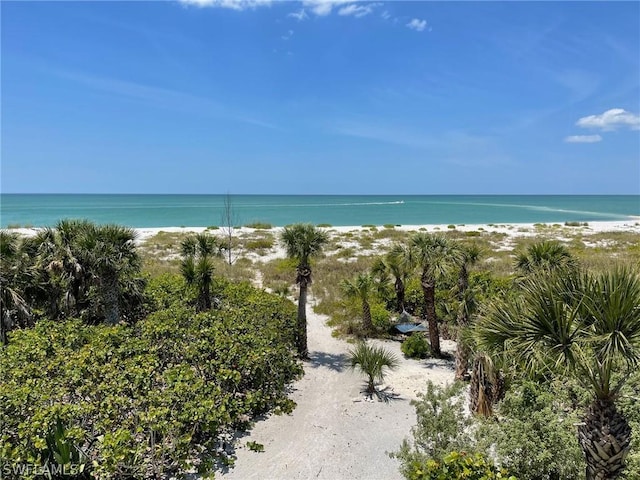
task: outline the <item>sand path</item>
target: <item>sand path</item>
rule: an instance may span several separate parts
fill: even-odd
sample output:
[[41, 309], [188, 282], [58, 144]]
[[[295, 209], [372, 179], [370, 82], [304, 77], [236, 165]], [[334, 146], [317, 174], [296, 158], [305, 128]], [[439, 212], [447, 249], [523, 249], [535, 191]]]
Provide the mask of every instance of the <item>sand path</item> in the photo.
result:
[[[331, 337], [331, 330], [326, 324], [326, 317], [314, 313], [309, 304], [308, 325], [310, 360], [304, 363], [305, 376], [295, 383], [291, 397], [298, 405], [291, 415], [273, 416], [258, 422], [248, 435], [240, 439], [235, 467], [218, 476], [229, 479], [324, 479], [329, 480], [350, 479], [401, 479], [397, 461], [389, 457], [385, 452], [397, 450], [415, 422], [415, 408], [409, 404], [419, 391], [423, 391], [427, 378], [441, 385], [453, 380], [453, 368], [450, 362], [439, 360], [414, 361], [402, 358], [399, 342], [388, 341], [380, 342], [397, 354], [401, 362], [400, 368], [386, 377], [387, 390], [398, 397], [387, 402], [367, 401], [361, 392], [364, 378], [347, 367], [348, 342]], [[254, 452], [245, 447], [247, 440], [264, 444], [265, 452]], [[444, 342], [443, 348], [449, 350], [454, 348], [453, 342]]]

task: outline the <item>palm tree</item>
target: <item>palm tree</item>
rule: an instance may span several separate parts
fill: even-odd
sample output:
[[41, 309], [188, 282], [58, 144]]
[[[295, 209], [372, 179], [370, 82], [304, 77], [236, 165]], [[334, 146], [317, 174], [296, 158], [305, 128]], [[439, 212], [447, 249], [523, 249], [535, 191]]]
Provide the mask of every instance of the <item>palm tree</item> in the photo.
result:
[[415, 268], [415, 253], [412, 248], [399, 244], [394, 244], [388, 253], [382, 259], [378, 259], [374, 264], [372, 268], [372, 274], [382, 279], [386, 279], [389, 274], [393, 277], [394, 289], [396, 297], [396, 309], [399, 314], [405, 312], [405, 285]]
[[0, 231], [0, 344], [6, 344], [8, 341], [8, 333], [16, 320], [22, 320], [28, 322], [31, 318], [31, 311], [24, 299], [19, 287], [19, 277], [22, 271], [20, 260], [20, 251], [19, 242], [17, 234], [4, 231]]
[[310, 224], [303, 224], [299, 223], [285, 227], [281, 233], [280, 238], [285, 247], [287, 256], [297, 262], [296, 277], [296, 282], [299, 286], [300, 290], [298, 303], [297, 324], [297, 349], [301, 358], [308, 358], [306, 307], [307, 288], [312, 282], [312, 272], [310, 264], [310, 258], [321, 253], [323, 247], [328, 241], [327, 233]]
[[354, 349], [349, 351], [349, 355], [352, 369], [358, 368], [363, 373], [367, 376], [367, 392], [370, 396], [376, 393], [375, 384], [383, 381], [386, 374], [385, 369], [392, 370], [396, 369], [399, 364], [398, 358], [392, 353], [381, 347], [372, 346], [365, 342], [359, 342]]
[[578, 265], [576, 260], [565, 246], [559, 242], [554, 240], [549, 240], [534, 243], [528, 246], [526, 250], [518, 253], [516, 259], [516, 267], [524, 276], [539, 271], [549, 271], [562, 270], [570, 272], [575, 271]]
[[374, 328], [372, 321], [370, 306], [369, 301], [374, 286], [374, 282], [372, 276], [365, 273], [361, 273], [351, 280], [343, 280], [341, 287], [345, 295], [349, 298], [354, 298], [360, 300], [362, 307], [363, 325], [365, 332], [372, 332]]
[[478, 326], [478, 342], [486, 351], [501, 355], [506, 359], [517, 360], [517, 364], [528, 372], [543, 375], [555, 374], [574, 379], [582, 383], [592, 394], [592, 400], [578, 428], [578, 439], [584, 453], [587, 465], [586, 472], [588, 480], [616, 478], [622, 471], [630, 448], [631, 432], [628, 422], [616, 408], [615, 402], [620, 389], [640, 360], [640, 278], [637, 272], [622, 268], [615, 268], [610, 271], [598, 274], [584, 272], [573, 275], [560, 274], [534, 275], [523, 282], [521, 296], [514, 300], [496, 300]]
[[456, 380], [462, 380], [466, 378], [469, 366], [469, 358], [470, 352], [461, 332], [469, 326], [471, 316], [475, 313], [477, 306], [473, 290], [469, 288], [469, 273], [468, 269], [479, 260], [481, 253], [480, 248], [475, 244], [469, 245], [464, 245], [460, 247], [460, 261], [457, 288], [457, 294], [460, 303], [457, 318], [458, 331], [456, 341], [456, 371], [455, 376]]
[[[91, 275], [87, 265], [82, 263], [78, 256], [79, 250], [77, 240], [91, 228], [91, 224], [87, 221], [69, 220], [62, 220], [53, 228], [47, 228], [40, 230], [36, 236], [25, 240], [24, 247], [26, 252], [33, 257], [35, 270], [37, 277], [30, 287], [35, 290], [35, 296], [46, 301], [46, 309], [50, 318], [59, 318], [63, 313], [70, 314], [72, 305], [75, 309], [75, 314], [80, 315], [82, 309], [86, 304], [89, 286], [91, 282]], [[63, 308], [59, 307], [62, 300]]]
[[104, 311], [104, 317], [107, 324], [114, 325], [120, 321], [120, 297], [121, 291], [119, 283], [123, 276], [138, 272], [140, 267], [140, 259], [137, 253], [134, 242], [137, 235], [132, 229], [116, 225], [97, 225], [89, 224], [79, 235], [75, 242], [75, 246], [81, 265], [86, 265], [93, 276], [98, 288], [98, 296]]
[[220, 256], [220, 250], [216, 238], [205, 233], [200, 233], [196, 235], [190, 236], [183, 240], [181, 247], [183, 258], [181, 265], [181, 272], [187, 283], [187, 284], [196, 286], [198, 290], [197, 304], [196, 308], [199, 312], [210, 310], [212, 305], [210, 290], [213, 278], [214, 265], [212, 260], [214, 256]]
[[421, 271], [421, 284], [423, 292], [424, 314], [429, 326], [429, 338], [433, 355], [437, 357], [442, 357], [440, 345], [438, 320], [436, 312], [435, 301], [436, 281], [456, 265], [459, 255], [459, 251], [445, 236], [418, 232], [411, 237], [411, 245], [415, 250], [416, 262]]

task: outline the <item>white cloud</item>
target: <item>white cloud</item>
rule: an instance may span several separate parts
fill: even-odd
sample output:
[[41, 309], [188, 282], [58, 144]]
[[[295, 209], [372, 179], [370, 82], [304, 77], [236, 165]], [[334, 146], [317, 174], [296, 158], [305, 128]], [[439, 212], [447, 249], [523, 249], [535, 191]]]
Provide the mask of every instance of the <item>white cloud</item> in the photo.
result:
[[298, 12], [292, 12], [288, 14], [288, 17], [290, 17], [294, 18], [299, 21], [305, 20], [305, 19], [309, 18], [307, 14], [304, 9], [302, 9]]
[[427, 26], [427, 24], [426, 20], [422, 20], [415, 18], [413, 18], [410, 22], [405, 25], [409, 28], [420, 32], [425, 30]]
[[371, 3], [366, 5], [352, 4], [346, 6], [341, 8], [337, 13], [342, 16], [347, 16], [352, 15], [358, 18], [365, 16], [373, 12], [374, 8], [375, 8], [381, 5], [381, 3]]
[[319, 16], [325, 16], [331, 13], [333, 8], [342, 5], [347, 4], [354, 3], [354, 0], [303, 0], [303, 5], [311, 9], [313, 13]]
[[273, 0], [178, 0], [185, 5], [191, 5], [199, 7], [212, 7], [227, 8], [235, 10], [244, 10], [248, 8], [254, 8], [262, 6], [267, 6], [271, 4]]
[[603, 139], [600, 135], [596, 134], [597, 135], [574, 135], [565, 137], [564, 141], [568, 143], [594, 143], [599, 142]]
[[597, 128], [606, 131], [610, 131], [615, 130], [621, 127], [627, 127], [633, 130], [640, 130], [640, 115], [636, 115], [618, 107], [607, 111], [600, 115], [590, 115], [579, 119], [576, 123], [576, 125], [584, 128]]
[[282, 40], [288, 40], [293, 36], [294, 32], [293, 30], [287, 30], [289, 31], [285, 34], [281, 36]]
[[391, 14], [387, 11], [386, 10], [382, 12], [381, 16], [384, 20], [388, 20], [391, 16]]

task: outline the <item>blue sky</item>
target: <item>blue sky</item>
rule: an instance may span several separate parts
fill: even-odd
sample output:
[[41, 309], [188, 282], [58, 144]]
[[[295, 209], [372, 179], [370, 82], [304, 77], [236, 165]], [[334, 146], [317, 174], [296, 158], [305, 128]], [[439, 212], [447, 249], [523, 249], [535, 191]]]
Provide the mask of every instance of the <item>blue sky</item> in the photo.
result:
[[343, 1], [196, 0], [181, 2], [1, 2], [2, 191], [32, 193], [265, 193], [550, 194], [640, 194], [640, 2], [612, 2], [361, 2]]

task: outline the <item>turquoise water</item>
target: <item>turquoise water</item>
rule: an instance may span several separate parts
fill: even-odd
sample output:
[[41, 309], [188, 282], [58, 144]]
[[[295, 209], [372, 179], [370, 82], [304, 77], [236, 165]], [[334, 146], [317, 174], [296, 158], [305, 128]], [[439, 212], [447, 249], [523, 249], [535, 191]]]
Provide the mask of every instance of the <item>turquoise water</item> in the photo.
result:
[[[466, 196], [454, 195], [418, 196], [272, 195], [231, 195], [231, 202], [238, 226], [261, 220], [277, 226], [298, 222], [325, 223], [337, 226], [372, 224], [464, 224], [483, 223], [517, 223], [622, 220], [640, 216], [640, 195], [604, 196], [554, 196], [478, 195]], [[222, 225], [225, 195], [117, 195], [67, 194], [1, 194], [0, 199], [0, 227], [12, 225], [52, 226], [61, 218], [85, 218], [100, 223], [116, 223], [133, 227], [208, 226]]]

